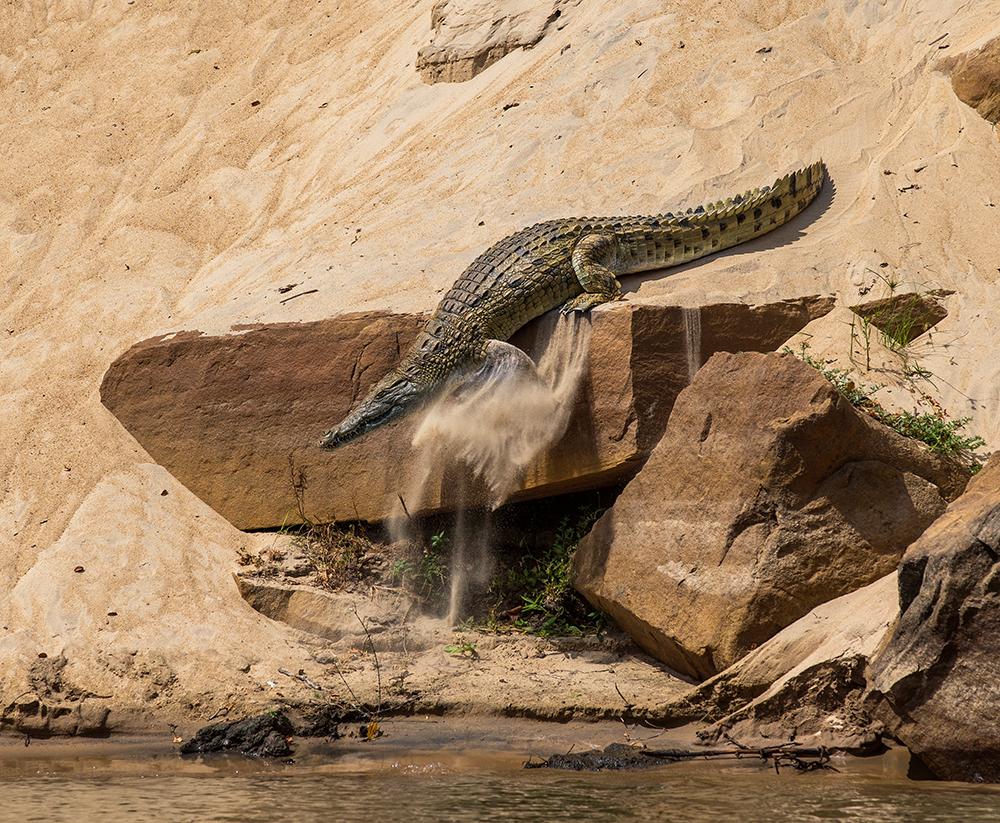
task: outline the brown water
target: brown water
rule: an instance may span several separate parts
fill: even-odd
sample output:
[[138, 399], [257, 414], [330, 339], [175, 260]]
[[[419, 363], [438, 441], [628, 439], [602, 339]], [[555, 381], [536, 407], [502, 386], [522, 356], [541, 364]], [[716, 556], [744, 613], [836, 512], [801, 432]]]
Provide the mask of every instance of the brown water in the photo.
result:
[[164, 748], [158, 753], [110, 746], [104, 755], [99, 747], [55, 756], [39, 751], [45, 744], [0, 754], [0, 821], [239, 821], [243, 823], [304, 823], [335, 820], [416, 821], [706, 821], [953, 821], [1000, 820], [1000, 787], [909, 781], [901, 776], [901, 754], [872, 760], [841, 759], [835, 762], [841, 773], [778, 773], [754, 763], [692, 763], [668, 765], [648, 772], [587, 774], [521, 769], [525, 751], [470, 750], [402, 751], [387, 745], [354, 743], [347, 753], [334, 747], [298, 755], [296, 764], [271, 764], [234, 758], [187, 762]]

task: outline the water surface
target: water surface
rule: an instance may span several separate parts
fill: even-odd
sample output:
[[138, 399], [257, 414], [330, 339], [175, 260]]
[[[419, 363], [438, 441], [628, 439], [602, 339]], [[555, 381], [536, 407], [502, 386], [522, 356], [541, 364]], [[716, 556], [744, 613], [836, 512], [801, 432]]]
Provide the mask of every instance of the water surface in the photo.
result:
[[56, 757], [26, 750], [0, 755], [0, 821], [231, 821], [242, 823], [277, 823], [343, 820], [384, 821], [559, 821], [564, 820], [709, 822], [727, 821], [949, 821], [1000, 820], [1000, 787], [907, 781], [902, 754], [869, 760], [843, 758], [835, 761], [840, 772], [799, 774], [745, 762], [670, 764], [648, 772], [586, 774], [522, 769], [523, 751], [447, 747], [439, 751], [410, 751], [355, 743], [350, 750], [314, 750], [298, 756], [294, 764], [266, 763], [241, 759], [182, 760], [169, 750], [141, 755], [123, 749], [105, 755], [93, 749]]

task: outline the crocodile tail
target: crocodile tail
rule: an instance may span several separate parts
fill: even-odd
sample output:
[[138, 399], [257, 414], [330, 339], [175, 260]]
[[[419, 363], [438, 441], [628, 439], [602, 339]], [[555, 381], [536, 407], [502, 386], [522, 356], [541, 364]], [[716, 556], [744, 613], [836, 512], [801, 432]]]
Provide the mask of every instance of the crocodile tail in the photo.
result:
[[825, 164], [821, 160], [780, 178], [772, 184], [721, 201], [690, 209], [686, 213], [669, 216], [668, 225], [681, 229], [695, 230], [696, 242], [686, 247], [682, 256], [685, 261], [716, 252], [758, 237], [788, 222], [807, 207], [815, 198], [821, 189], [827, 173]]

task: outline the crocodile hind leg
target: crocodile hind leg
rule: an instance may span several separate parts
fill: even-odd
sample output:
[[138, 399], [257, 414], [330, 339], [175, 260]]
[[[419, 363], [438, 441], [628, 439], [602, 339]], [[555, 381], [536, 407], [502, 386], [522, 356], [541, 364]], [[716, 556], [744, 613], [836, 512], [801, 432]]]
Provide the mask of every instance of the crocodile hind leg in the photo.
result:
[[571, 312], [585, 312], [603, 303], [622, 299], [622, 288], [614, 270], [618, 256], [618, 239], [612, 234], [590, 234], [583, 237], [577, 244], [572, 255], [572, 263], [574, 271], [584, 293], [566, 302], [560, 310], [564, 314]]

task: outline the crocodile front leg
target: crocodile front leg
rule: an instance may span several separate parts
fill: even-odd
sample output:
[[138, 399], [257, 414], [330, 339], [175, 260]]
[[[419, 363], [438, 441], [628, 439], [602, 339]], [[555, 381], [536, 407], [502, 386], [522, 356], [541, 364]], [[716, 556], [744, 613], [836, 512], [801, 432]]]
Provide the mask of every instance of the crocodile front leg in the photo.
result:
[[492, 339], [485, 342], [482, 356], [452, 377], [438, 397], [448, 400], [463, 398], [491, 384], [505, 383], [509, 386], [511, 380], [522, 380], [532, 383], [543, 383], [542, 379], [537, 370], [537, 365], [527, 353], [513, 345], [502, 341]]
[[617, 278], [615, 270], [618, 261], [619, 243], [614, 234], [590, 234], [583, 237], [576, 246], [572, 255], [572, 266], [584, 293], [566, 302], [560, 310], [564, 314], [571, 312], [585, 312], [603, 303], [623, 299], [621, 285]]

